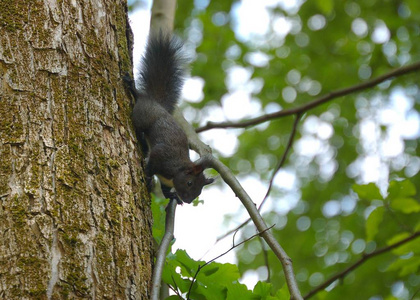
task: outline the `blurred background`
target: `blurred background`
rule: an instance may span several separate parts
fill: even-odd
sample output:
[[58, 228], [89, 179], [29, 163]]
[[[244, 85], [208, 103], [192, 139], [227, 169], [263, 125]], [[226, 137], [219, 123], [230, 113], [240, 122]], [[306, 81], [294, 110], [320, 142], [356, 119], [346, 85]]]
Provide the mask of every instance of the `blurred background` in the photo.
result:
[[[257, 206], [263, 199], [274, 174], [273, 187], [261, 211], [268, 225], [274, 225], [273, 232], [292, 260], [299, 285], [304, 294], [360, 258], [363, 253], [371, 253], [420, 230], [420, 152], [418, 148], [420, 133], [420, 75], [418, 71], [383, 82], [372, 88], [335, 99], [308, 111], [301, 118], [285, 165], [274, 175], [275, 170], [287, 146], [296, 116], [287, 116], [246, 128], [204, 130], [199, 137], [213, 148], [213, 153], [231, 169]], [[420, 61], [420, 0], [371, 0], [357, 1], [311, 0], [256, 0], [228, 1], [195, 0], [177, 2], [175, 33], [185, 41], [185, 50], [191, 62], [189, 77], [184, 87], [181, 108], [187, 120], [198, 128], [210, 122], [240, 121], [282, 110], [299, 107], [333, 91], [362, 83], [400, 67]], [[248, 219], [246, 210], [220, 177], [212, 186], [204, 189], [198, 204], [178, 206], [175, 229], [176, 240], [171, 250], [184, 249], [193, 259], [211, 260], [232, 246], [232, 233], [216, 243], [219, 238]], [[420, 241], [415, 241], [376, 257], [347, 275], [342, 282], [335, 282], [316, 299], [420, 299]], [[269, 279], [277, 290], [284, 282], [281, 264], [259, 239], [253, 239], [217, 260], [238, 264], [242, 282], [252, 289], [257, 282]], [[149, 29], [151, 1], [133, 1], [129, 1], [131, 25], [135, 36], [134, 61], [139, 63]], [[256, 233], [255, 227], [250, 222], [235, 235], [236, 243]]]

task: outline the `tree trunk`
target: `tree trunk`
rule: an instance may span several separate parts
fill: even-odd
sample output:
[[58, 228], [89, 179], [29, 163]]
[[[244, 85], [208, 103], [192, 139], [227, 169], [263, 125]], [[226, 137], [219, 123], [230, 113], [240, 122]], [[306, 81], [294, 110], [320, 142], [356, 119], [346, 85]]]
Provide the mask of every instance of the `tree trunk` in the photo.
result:
[[121, 75], [131, 71], [131, 32], [127, 23], [126, 0], [75, 0], [11, 1], [1, 0], [0, 5], [0, 228], [0, 299], [66, 299], [70, 298], [113, 299], [148, 299], [152, 262], [151, 214], [139, 157], [130, 119], [130, 98], [121, 80]]

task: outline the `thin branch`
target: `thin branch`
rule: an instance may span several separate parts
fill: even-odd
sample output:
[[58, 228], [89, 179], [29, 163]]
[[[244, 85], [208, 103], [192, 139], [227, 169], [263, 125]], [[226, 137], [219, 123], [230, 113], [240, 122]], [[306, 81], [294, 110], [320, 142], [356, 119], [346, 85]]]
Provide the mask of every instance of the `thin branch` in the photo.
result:
[[[176, 285], [176, 283], [175, 286], [175, 287], [173, 287], [170, 285], [167, 286], [179, 297], [177, 298], [183, 299], [183, 298], [180, 294], [177, 286]], [[173, 282], [175, 283], [175, 281]]]
[[[300, 120], [301, 115], [297, 113], [297, 115], [294, 122], [291, 134], [289, 138], [288, 143], [282, 157], [279, 162], [271, 177], [267, 191], [261, 203], [258, 208], [259, 212], [269, 195], [271, 191], [274, 179], [279, 170], [281, 169], [285, 162], [289, 152], [293, 144], [297, 129], [297, 126]], [[234, 232], [235, 232], [249, 223], [251, 219], [249, 217], [247, 220], [235, 228], [227, 232], [216, 239], [216, 243], [225, 238]]]
[[176, 199], [171, 199], [166, 208], [165, 231], [164, 235], [158, 250], [156, 257], [156, 262], [153, 270], [152, 283], [151, 300], [159, 300], [160, 289], [163, 269], [166, 258], [166, 254], [169, 248], [170, 244], [174, 237], [174, 229], [175, 215], [177, 203]]
[[352, 271], [370, 259], [381, 254], [391, 251], [391, 250], [411, 241], [420, 236], [420, 231], [417, 232], [402, 240], [391, 245], [384, 247], [373, 252], [368, 254], [365, 254], [357, 261], [344, 270], [333, 276], [317, 287], [304, 296], [304, 299], [308, 299], [320, 291], [324, 289], [337, 280], [343, 278], [347, 275]]
[[177, 1], [171, 0], [160, 0], [158, 1], [153, 1], [153, 7], [152, 5], [150, 24], [150, 28], [157, 31], [162, 28], [169, 32], [173, 32], [174, 26], [175, 12], [177, 4]]
[[283, 270], [292, 300], [303, 299], [298, 288], [297, 282], [293, 271], [292, 262], [290, 258], [274, 237], [271, 231], [264, 231], [268, 228], [266, 224], [252, 200], [240, 184], [229, 168], [228, 168], [221, 162], [213, 157], [211, 159], [211, 166], [216, 170], [217, 170], [223, 179], [231, 188], [247, 210], [252, 220], [263, 238], [282, 264]]
[[270, 180], [268, 189], [264, 198], [261, 204], [260, 203], [259, 211], [268, 197], [271, 191], [274, 179], [278, 172], [283, 166], [287, 158], [289, 152], [293, 144], [297, 129], [297, 126], [301, 118], [301, 113], [297, 113], [289, 139], [284, 153], [279, 163], [274, 171]]
[[291, 296], [290, 300], [299, 300], [303, 299], [298, 288], [297, 282], [294, 274], [291, 260], [270, 231], [266, 231], [267, 226], [251, 198], [246, 192], [234, 175], [231, 170], [213, 156], [211, 152], [211, 148], [203, 143], [198, 137], [197, 133], [193, 130], [191, 125], [187, 122], [178, 109], [176, 109], [174, 115], [179, 124], [187, 134], [190, 146], [193, 150], [200, 154], [200, 157], [207, 156], [210, 163], [210, 167], [218, 171], [222, 178], [231, 188], [247, 210], [258, 231], [263, 232], [261, 235], [282, 264], [288, 288]]
[[351, 94], [360, 91], [373, 87], [389, 79], [420, 70], [420, 61], [412, 64], [398, 68], [378, 77], [356, 85], [331, 92], [313, 101], [299, 107], [284, 110], [243, 121], [237, 123], [233, 122], [225, 122], [219, 123], [209, 122], [204, 126], [196, 129], [197, 133], [216, 128], [244, 128], [255, 125], [278, 118], [296, 114], [301, 114], [320, 105], [336, 98]]
[[192, 288], [200, 271], [206, 266], [213, 262], [217, 259], [225, 255], [229, 252], [233, 250], [234, 248], [238, 247], [243, 244], [247, 242], [257, 236], [261, 236], [262, 233], [269, 230], [275, 226], [273, 225], [264, 230], [264, 232], [259, 232], [246, 239], [239, 243], [236, 246], [233, 238], [233, 244], [231, 248], [214, 258], [210, 260], [201, 266], [200, 264], [194, 276], [187, 295], [187, 299], [189, 299]]
[[232, 245], [235, 245], [235, 239], [236, 235], [239, 231], [239, 230], [235, 232], [232, 238]]

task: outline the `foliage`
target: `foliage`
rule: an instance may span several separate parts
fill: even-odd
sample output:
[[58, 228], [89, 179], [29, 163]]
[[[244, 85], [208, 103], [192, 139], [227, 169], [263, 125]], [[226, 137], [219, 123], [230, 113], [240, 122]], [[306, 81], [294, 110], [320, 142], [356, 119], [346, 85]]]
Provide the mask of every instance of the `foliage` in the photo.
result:
[[[420, 170], [419, 129], [414, 130], [419, 123], [420, 96], [418, 72], [390, 80], [366, 91], [348, 95], [312, 109], [303, 116], [287, 162], [274, 182], [274, 187], [267, 201], [264, 217], [269, 225], [277, 224], [274, 229], [277, 238], [291, 257], [302, 294], [308, 293], [334, 275], [342, 271], [365, 256], [403, 240], [420, 230]], [[226, 100], [234, 93], [245, 90], [244, 104], [249, 97], [256, 108], [252, 115], [262, 115], [274, 110], [298, 107], [334, 90], [352, 86], [381, 75], [391, 70], [420, 60], [420, 2], [413, 0], [387, 0], [349, 1], [317, 0], [302, 2], [293, 7], [266, 3], [263, 9], [269, 16], [267, 29], [262, 32], [240, 33], [238, 22], [264, 22], [252, 19], [252, 15], [240, 16], [239, 7], [253, 1], [179, 1], [175, 26], [186, 41], [186, 46], [196, 55], [190, 72], [204, 80], [204, 99], [199, 103], [191, 103], [192, 121], [197, 127], [204, 125], [203, 120], [211, 120], [215, 111], [225, 111]], [[402, 245], [371, 257], [314, 296], [319, 299], [420, 299], [420, 240], [414, 238]], [[263, 283], [267, 278], [264, 255], [265, 246], [254, 238], [237, 251], [238, 267], [214, 263], [205, 267], [199, 274], [191, 292], [192, 299], [209, 299], [216, 294], [225, 300], [235, 293], [243, 293], [235, 299], [247, 299], [247, 295], [262, 299], [266, 296], [287, 299], [281, 265], [271, 252], [267, 251], [271, 284]], [[286, 147], [292, 127], [293, 117], [287, 117], [235, 132], [239, 142], [231, 157], [215, 152], [240, 177], [255, 175], [263, 182], [268, 182]], [[165, 271], [165, 281], [186, 295], [198, 266], [204, 263], [191, 260], [184, 251], [168, 255], [168, 267]], [[257, 272], [261, 281], [250, 291], [237, 281], [247, 271]], [[251, 224], [240, 230], [242, 236], [251, 236], [255, 230]], [[239, 70], [248, 77], [241, 82], [231, 77]], [[281, 184], [285, 174], [293, 178], [292, 185]], [[405, 123], [405, 130], [396, 134], [400, 125]], [[215, 280], [228, 277], [228, 281]]]
[[272, 287], [270, 283], [259, 282], [252, 291], [238, 281], [240, 277], [239, 271], [236, 265], [226, 263], [224, 264], [213, 262], [206, 266], [197, 273], [197, 271], [206, 263], [203, 261], [196, 261], [190, 258], [184, 250], [178, 250], [173, 254], [169, 254], [167, 258], [167, 264], [164, 269], [163, 280], [174, 288], [180, 294], [186, 295], [193, 299], [206, 299], [210, 300], [227, 299], [244, 299], [267, 300], [284, 299], [289, 296], [287, 292], [286, 286], [282, 289], [278, 290], [274, 296], [271, 295]]

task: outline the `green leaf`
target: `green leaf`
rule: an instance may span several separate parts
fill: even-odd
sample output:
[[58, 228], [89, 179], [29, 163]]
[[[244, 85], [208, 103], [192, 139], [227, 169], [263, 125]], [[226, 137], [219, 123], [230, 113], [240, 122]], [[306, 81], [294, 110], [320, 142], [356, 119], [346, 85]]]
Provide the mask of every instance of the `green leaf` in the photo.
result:
[[179, 263], [176, 259], [172, 259], [167, 257], [165, 266], [164, 267], [162, 275], [162, 280], [169, 285], [170, 285], [175, 288], [177, 288], [182, 292], [184, 293], [188, 291], [189, 287], [190, 287], [191, 281], [182, 278], [180, 273], [176, 272], [177, 267], [179, 267]]
[[195, 207], [201, 204], [204, 204], [204, 201], [203, 200], [199, 200], [198, 198], [194, 200], [193, 201], [192, 203], [194, 207]]
[[[236, 265], [231, 264], [227, 263], [222, 264], [213, 262], [209, 265], [203, 268], [211, 267], [210, 268], [217, 264], [218, 270], [207, 277], [204, 272], [200, 272], [196, 278], [204, 284], [215, 284], [226, 285], [226, 283], [230, 283], [238, 280], [240, 277], [239, 271]], [[206, 269], [202, 269], [202, 271], [204, 270]]]
[[205, 271], [203, 271], [206, 276], [209, 276], [213, 274], [219, 270], [219, 267], [217, 266], [212, 267], [206, 268], [206, 266], [203, 270]]
[[353, 189], [358, 195], [360, 199], [372, 201], [373, 200], [383, 200], [383, 198], [378, 188], [375, 183], [368, 183], [370, 184], [362, 185], [353, 185]]
[[[226, 263], [222, 264], [214, 262], [203, 267], [198, 274], [195, 282], [191, 290], [191, 299], [202, 299], [211, 300], [226, 299], [229, 288], [236, 284], [239, 285], [238, 279], [240, 277], [238, 269], [236, 265]], [[166, 283], [178, 288], [182, 293], [186, 293], [190, 288], [192, 280], [185, 278], [192, 278], [196, 273], [200, 266], [204, 265], [205, 261], [195, 261], [183, 250], [178, 249], [174, 254], [168, 255], [162, 278]], [[233, 287], [232, 293], [234, 295], [242, 289], [241, 287]]]
[[162, 275], [162, 280], [169, 285], [170, 285], [175, 288], [180, 290], [182, 293], [186, 293], [188, 291], [191, 284], [189, 280], [181, 278], [182, 277], [178, 274], [174, 272], [168, 273], [168, 269], [164, 269]]
[[248, 290], [245, 284], [235, 283], [234, 284], [230, 284], [228, 287], [227, 300], [239, 300], [237, 299], [246, 300], [254, 300], [259, 299], [259, 297], [255, 295], [253, 295], [252, 291]]
[[181, 274], [184, 276], [190, 277], [194, 276], [198, 269], [200, 265], [204, 265], [206, 263], [202, 261], [196, 261], [191, 258], [186, 252], [185, 250], [178, 249], [175, 254], [176, 259], [181, 267]]
[[411, 253], [420, 254], [420, 240], [418, 239], [414, 239], [392, 250], [392, 253], [396, 254], [394, 255], [399, 255], [401, 256], [406, 255]]
[[391, 200], [395, 198], [404, 198], [414, 196], [416, 193], [416, 189], [413, 183], [407, 179], [408, 180], [396, 181], [391, 181], [388, 190], [388, 198]]
[[420, 266], [420, 256], [412, 256], [411, 258], [407, 259], [398, 259], [391, 264], [388, 268], [387, 271], [399, 271], [399, 276], [404, 276], [417, 273], [418, 270]]
[[272, 284], [259, 281], [255, 286], [253, 290], [253, 293], [256, 295], [260, 296], [262, 300], [266, 299], [270, 295], [272, 287]]
[[266, 300], [286, 300], [290, 299], [290, 294], [288, 288], [286, 284], [284, 284], [281, 289], [278, 290], [274, 297], [268, 297], [268, 299]]
[[213, 300], [226, 299], [227, 289], [223, 286], [214, 285], [210, 286], [203, 286], [196, 282], [194, 285], [192, 292], [190, 296], [190, 299], [208, 300]]
[[204, 264], [204, 262], [196, 261], [190, 258], [187, 253], [183, 250], [178, 249], [176, 253], [172, 253], [168, 254], [162, 276], [163, 281], [168, 284], [178, 289], [184, 293], [188, 292], [191, 285], [192, 281], [185, 278], [190, 278], [194, 275], [200, 264]]
[[[396, 248], [392, 249], [392, 254], [400, 256], [405, 255], [409, 253], [420, 254], [420, 237], [417, 236], [411, 240], [403, 244]], [[405, 232], [396, 235], [389, 240], [387, 242], [388, 245], [392, 245], [407, 238], [412, 234]]]
[[370, 241], [374, 239], [379, 230], [379, 226], [383, 219], [383, 217], [385, 209], [383, 206], [375, 208], [376, 209], [371, 212], [366, 221], [366, 231], [367, 241]]
[[400, 241], [401, 241], [410, 236], [410, 234], [406, 232], [404, 232], [393, 236], [392, 238], [387, 241], [387, 245], [392, 245], [399, 242]]
[[407, 214], [418, 212], [420, 212], [420, 203], [418, 203], [415, 199], [411, 198], [395, 198], [391, 200], [391, 207], [394, 209], [404, 213]]

